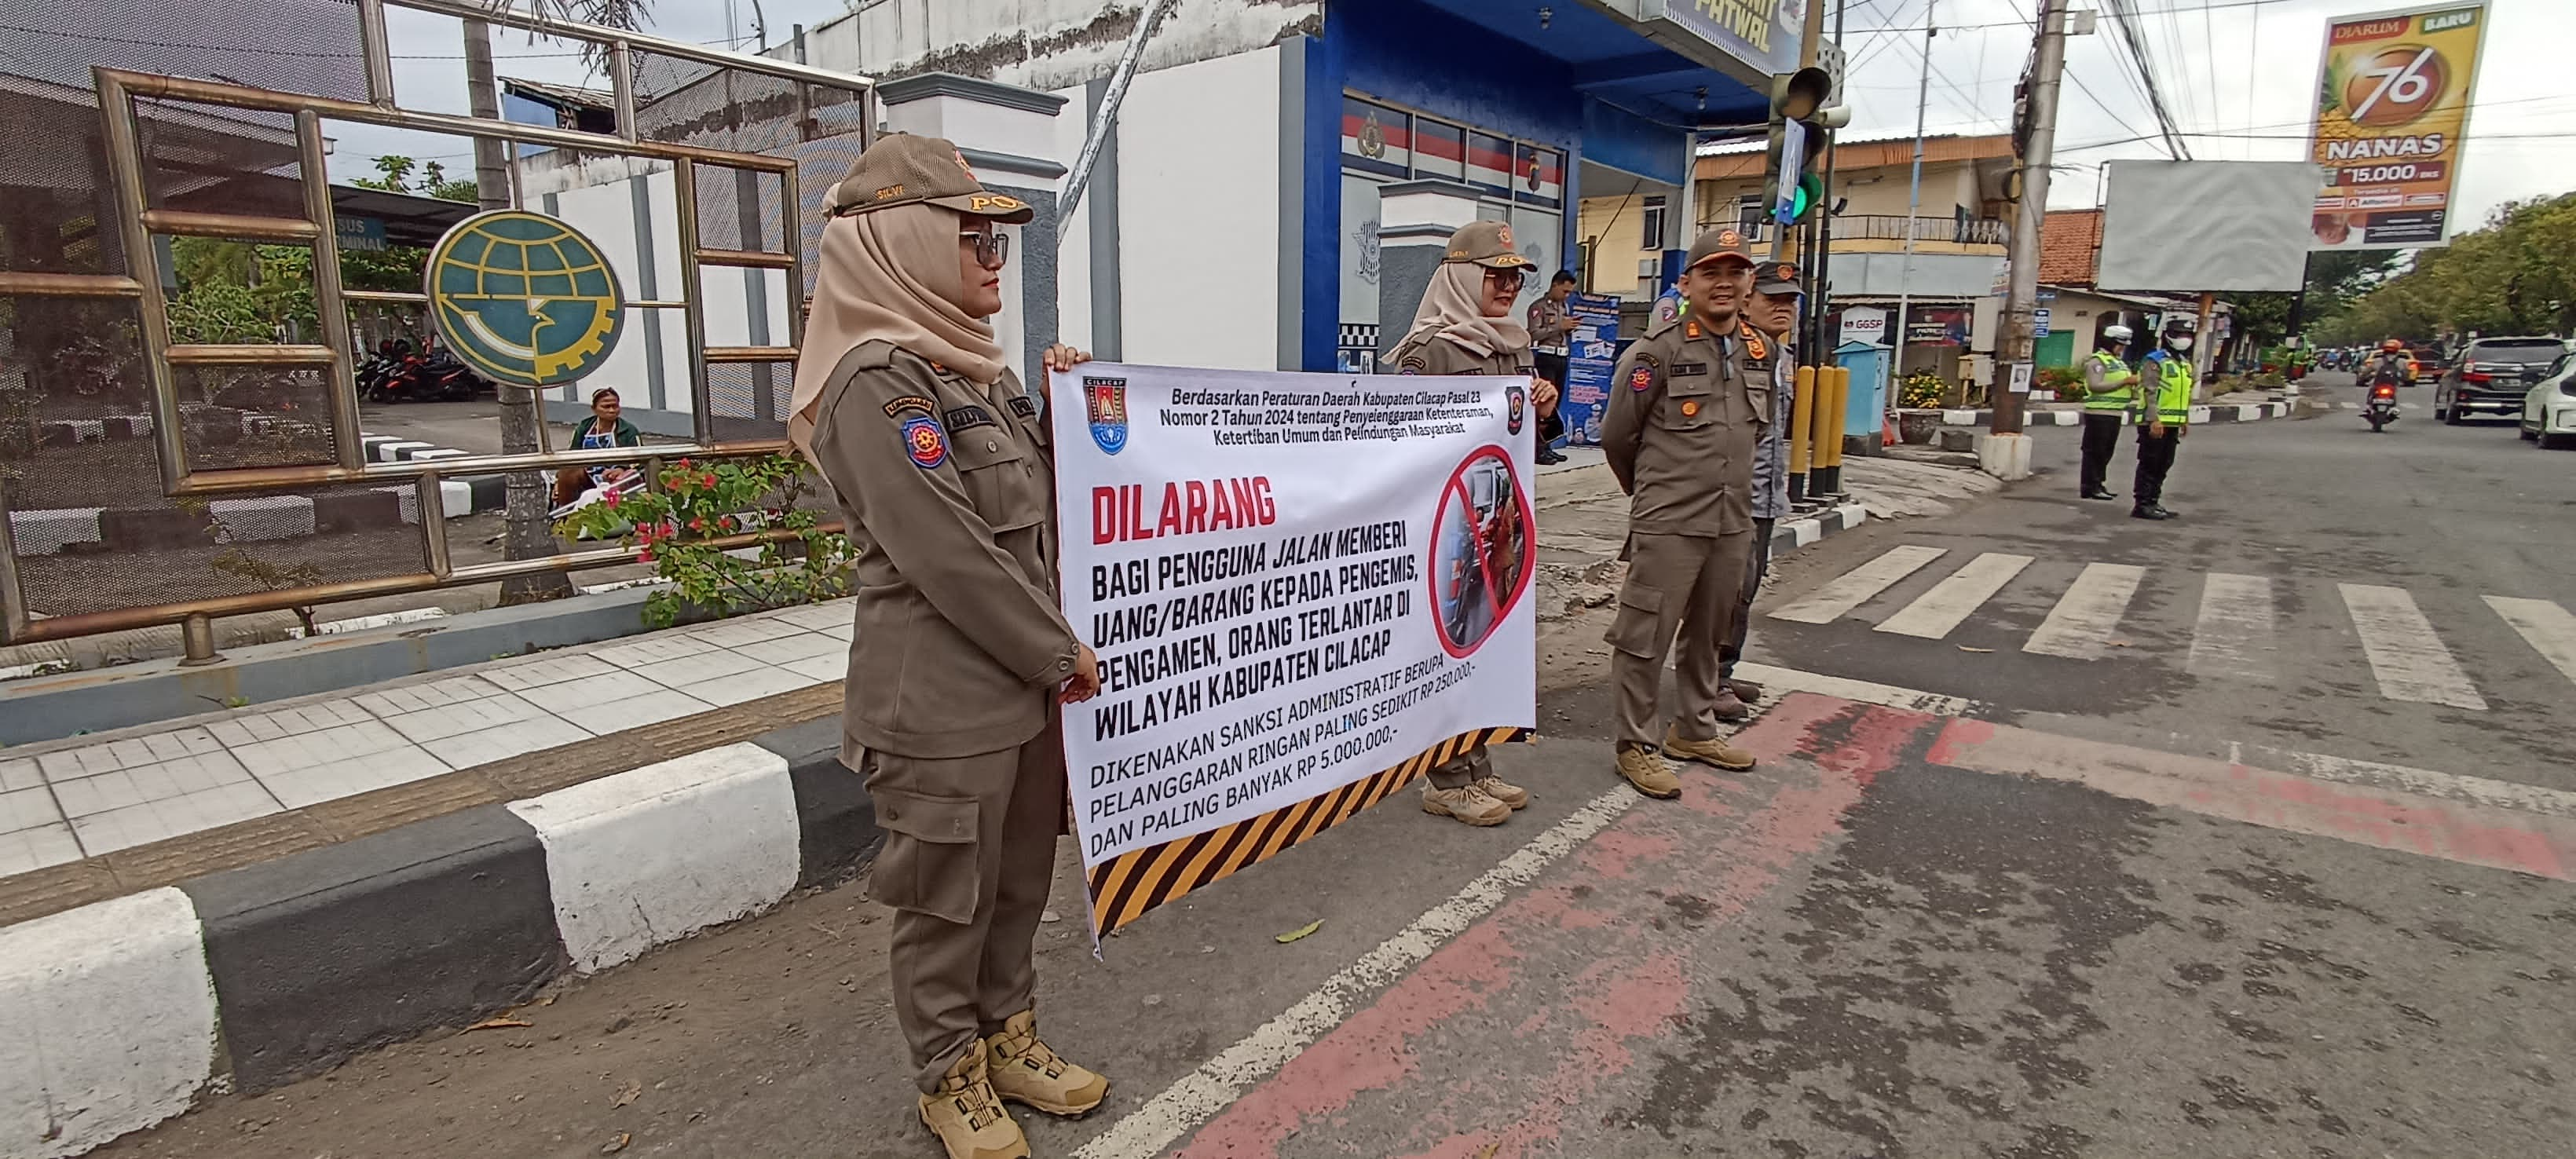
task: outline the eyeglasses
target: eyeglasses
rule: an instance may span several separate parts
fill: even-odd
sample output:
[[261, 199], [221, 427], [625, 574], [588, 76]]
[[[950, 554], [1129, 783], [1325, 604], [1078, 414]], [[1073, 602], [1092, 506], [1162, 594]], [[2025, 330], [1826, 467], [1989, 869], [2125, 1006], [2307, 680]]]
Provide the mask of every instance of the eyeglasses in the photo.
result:
[[1505, 287], [1516, 289], [1526, 281], [1526, 272], [1517, 268], [1489, 268], [1486, 274], [1488, 278]]
[[988, 269], [999, 269], [1006, 263], [1010, 250], [1010, 235], [996, 231], [963, 231], [959, 236], [961, 241], [973, 242], [976, 259], [980, 265]]

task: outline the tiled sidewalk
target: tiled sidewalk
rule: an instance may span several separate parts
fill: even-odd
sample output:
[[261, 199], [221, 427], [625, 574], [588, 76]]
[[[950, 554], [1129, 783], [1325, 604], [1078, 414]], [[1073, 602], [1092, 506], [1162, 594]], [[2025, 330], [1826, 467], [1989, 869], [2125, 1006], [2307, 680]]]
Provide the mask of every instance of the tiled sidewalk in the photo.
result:
[[853, 620], [848, 599], [504, 661], [292, 704], [240, 709], [221, 719], [83, 744], [85, 738], [0, 752], [0, 876], [21, 873], [751, 700], [843, 677]]

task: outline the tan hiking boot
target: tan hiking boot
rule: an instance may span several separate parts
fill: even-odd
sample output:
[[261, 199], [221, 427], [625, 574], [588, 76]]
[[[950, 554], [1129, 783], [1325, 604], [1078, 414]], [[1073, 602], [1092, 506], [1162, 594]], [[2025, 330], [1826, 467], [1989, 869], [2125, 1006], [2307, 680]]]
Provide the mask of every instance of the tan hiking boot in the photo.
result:
[[1659, 799], [1673, 799], [1681, 795], [1681, 785], [1673, 769], [1653, 749], [1630, 745], [1621, 745], [1616, 754], [1617, 772], [1642, 794]]
[[1689, 740], [1669, 730], [1661, 748], [1664, 755], [1675, 759], [1696, 761], [1731, 771], [1744, 771], [1754, 767], [1757, 761], [1752, 754], [1728, 745], [1721, 739]]
[[1426, 785], [1422, 799], [1422, 807], [1425, 812], [1450, 817], [1471, 826], [1484, 827], [1498, 825], [1509, 819], [1512, 810], [1508, 805], [1488, 795], [1474, 783], [1456, 788], [1444, 789]]
[[1740, 722], [1751, 717], [1751, 708], [1730, 689], [1722, 689], [1712, 703], [1712, 713], [1720, 720], [1731, 722]]
[[1532, 796], [1526, 789], [1511, 784], [1489, 774], [1472, 782], [1474, 787], [1514, 812], [1526, 807]]
[[1000, 1098], [1058, 1116], [1081, 1116], [1099, 1106], [1109, 1085], [1105, 1077], [1063, 1059], [1036, 1036], [1033, 1010], [1009, 1017], [1001, 1031], [984, 1040], [991, 1054], [991, 1085]]
[[919, 1096], [919, 1117], [943, 1145], [950, 1159], [1028, 1159], [1030, 1152], [1022, 1132], [1003, 1107], [987, 1074], [987, 1047], [979, 1039], [942, 1079], [937, 1093]]

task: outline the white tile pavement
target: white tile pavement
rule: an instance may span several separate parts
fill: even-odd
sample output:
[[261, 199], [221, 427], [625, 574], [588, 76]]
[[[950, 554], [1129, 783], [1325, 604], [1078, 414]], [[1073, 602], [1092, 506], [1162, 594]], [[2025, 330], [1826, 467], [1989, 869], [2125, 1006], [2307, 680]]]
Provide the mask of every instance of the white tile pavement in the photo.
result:
[[170, 728], [130, 730], [94, 741], [80, 738], [12, 751], [0, 763], [0, 876], [12, 875], [569, 744], [598, 736], [843, 678], [853, 611], [846, 600], [676, 629], [307, 700], [235, 710], [216, 719]]

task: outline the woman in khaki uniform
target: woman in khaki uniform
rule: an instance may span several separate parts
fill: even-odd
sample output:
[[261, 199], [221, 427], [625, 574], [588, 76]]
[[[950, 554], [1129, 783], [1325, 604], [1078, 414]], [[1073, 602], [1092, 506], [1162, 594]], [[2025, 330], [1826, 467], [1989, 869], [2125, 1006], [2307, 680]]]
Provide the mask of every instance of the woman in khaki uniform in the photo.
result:
[[[1032, 218], [1027, 203], [984, 189], [950, 141], [893, 133], [869, 148], [830, 195], [814, 304], [798, 368], [789, 432], [836, 490], [856, 553], [856, 621], [846, 693], [843, 762], [864, 776], [887, 841], [872, 873], [871, 895], [895, 910], [889, 953], [895, 1010], [922, 1091], [918, 1113], [954, 1159], [1009, 1159], [1030, 1154], [1002, 1100], [1075, 1116], [1100, 1103], [1107, 1080], [1060, 1058], [1035, 1035], [1033, 939], [1048, 894], [1067, 797], [1057, 706], [1097, 694], [1097, 658], [1071, 631], [1058, 608], [1052, 466], [1046, 428], [992, 335], [1009, 238], [995, 227]], [[1050, 368], [1067, 369], [1088, 356], [1057, 346], [1045, 355]]]
[[[1538, 267], [1516, 251], [1508, 224], [1481, 220], [1459, 229], [1448, 242], [1445, 256], [1427, 288], [1411, 329], [1383, 361], [1403, 374], [1503, 376], [1530, 375], [1533, 381], [1531, 403], [1542, 428], [1554, 417], [1557, 385], [1536, 375], [1529, 331], [1509, 319], [1525, 276]], [[1424, 811], [1476, 826], [1499, 825], [1530, 801], [1530, 793], [1495, 776], [1485, 745], [1481, 743], [1429, 772], [1422, 799]], [[1508, 532], [1516, 535], [1526, 530], [1515, 525]]]

